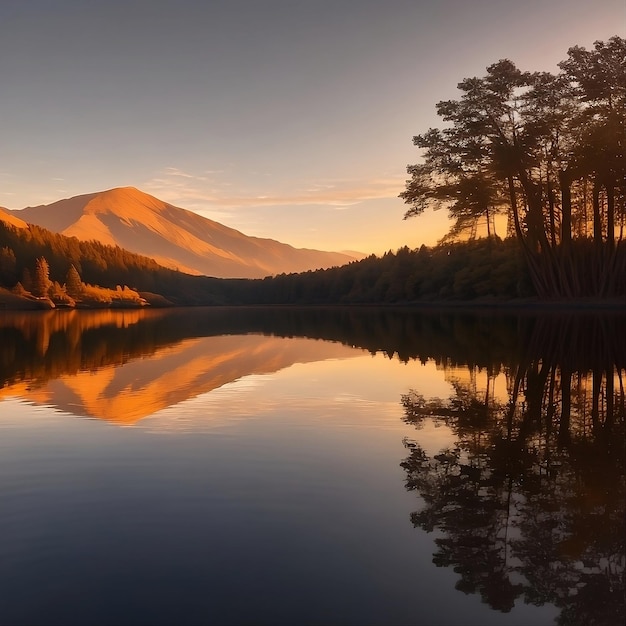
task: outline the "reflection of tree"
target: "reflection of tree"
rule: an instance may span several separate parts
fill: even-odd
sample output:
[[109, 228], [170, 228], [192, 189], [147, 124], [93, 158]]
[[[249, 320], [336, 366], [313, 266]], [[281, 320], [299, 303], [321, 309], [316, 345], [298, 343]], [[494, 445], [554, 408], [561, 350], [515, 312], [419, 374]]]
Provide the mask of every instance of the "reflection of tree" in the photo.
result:
[[519, 365], [504, 367], [510, 383], [508, 402], [497, 402], [486, 393], [455, 383], [456, 396], [446, 401], [427, 401], [413, 391], [402, 398], [406, 421], [419, 427], [426, 419], [446, 424], [456, 435], [456, 445], [430, 458], [415, 440], [404, 442], [410, 453], [403, 463], [407, 489], [418, 492], [424, 504], [412, 517], [412, 522], [427, 531], [440, 530], [434, 564], [453, 567], [460, 577], [456, 588], [467, 593], [476, 593], [495, 610], [509, 611], [517, 598], [538, 605], [550, 602], [561, 609], [559, 624], [623, 624], [626, 616], [624, 601], [626, 559], [624, 509], [625, 492], [624, 459], [624, 354], [619, 333], [608, 332], [603, 319], [559, 319], [557, 324], [539, 320], [523, 339], [526, 349], [520, 354]]

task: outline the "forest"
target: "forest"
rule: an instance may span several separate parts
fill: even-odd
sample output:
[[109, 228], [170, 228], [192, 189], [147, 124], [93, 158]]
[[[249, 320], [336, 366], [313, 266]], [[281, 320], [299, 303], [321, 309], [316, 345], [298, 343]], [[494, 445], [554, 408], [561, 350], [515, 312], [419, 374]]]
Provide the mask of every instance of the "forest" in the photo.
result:
[[163, 306], [288, 304], [299, 305], [400, 303], [486, 299], [505, 300], [530, 297], [534, 294], [527, 271], [514, 241], [494, 238], [444, 244], [431, 248], [423, 246], [415, 251], [405, 247], [378, 257], [374, 255], [348, 265], [296, 274], [283, 274], [263, 279], [221, 279], [185, 274], [159, 266], [151, 259], [96, 242], [84, 242], [56, 234], [34, 225], [22, 230], [0, 222], [0, 286], [19, 295], [27, 294], [36, 300], [47, 299], [57, 306]]
[[[421, 163], [408, 166], [409, 181], [400, 196], [409, 207], [404, 218], [410, 218], [432, 209], [446, 210], [455, 222], [449, 234], [434, 247], [404, 248], [335, 268], [256, 279], [223, 279], [189, 275], [159, 266], [155, 261], [112, 246], [65, 237], [34, 225], [18, 229], [0, 220], [0, 287], [35, 307], [102, 307], [285, 304], [295, 305], [512, 301], [616, 301], [626, 296], [626, 244], [623, 237], [626, 214], [626, 170], [623, 162], [626, 139], [626, 40], [616, 36], [589, 49], [571, 47], [557, 74], [521, 71], [508, 59], [489, 66], [485, 77], [468, 78], [459, 83], [460, 98], [436, 104], [444, 125], [414, 137], [413, 142], [421, 151]], [[502, 239], [495, 234], [496, 221], [506, 221], [506, 237]]]

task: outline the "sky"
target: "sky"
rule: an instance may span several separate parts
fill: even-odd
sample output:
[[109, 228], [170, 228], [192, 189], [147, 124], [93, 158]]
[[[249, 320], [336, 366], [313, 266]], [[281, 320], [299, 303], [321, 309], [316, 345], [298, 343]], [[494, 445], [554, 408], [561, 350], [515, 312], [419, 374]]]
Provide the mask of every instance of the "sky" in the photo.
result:
[[456, 85], [466, 77], [483, 76], [488, 65], [506, 57], [523, 70], [555, 71], [571, 46], [593, 47], [593, 41], [626, 35], [626, 6], [623, 0], [175, 0], [124, 1], [4, 0], [0, 2], [0, 206], [17, 209], [121, 186], [131, 186], [253, 236], [268, 237], [299, 247], [381, 253], [403, 246], [433, 245], [450, 227], [441, 210], [403, 221], [407, 207], [397, 195], [405, 188], [406, 166], [421, 159], [411, 137], [441, 124], [434, 109], [438, 101], [459, 97]]

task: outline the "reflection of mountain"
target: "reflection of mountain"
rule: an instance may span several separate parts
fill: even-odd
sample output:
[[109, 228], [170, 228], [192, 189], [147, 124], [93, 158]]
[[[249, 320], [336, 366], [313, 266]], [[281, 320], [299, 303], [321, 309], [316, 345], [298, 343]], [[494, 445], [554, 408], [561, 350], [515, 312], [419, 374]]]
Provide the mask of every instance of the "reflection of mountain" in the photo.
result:
[[159, 410], [210, 391], [248, 375], [272, 373], [298, 362], [308, 362], [333, 358], [347, 358], [358, 354], [352, 349], [341, 345], [306, 339], [287, 339], [255, 335], [199, 337], [158, 349], [151, 355], [127, 359], [123, 363], [106, 364], [95, 369], [60, 374], [54, 378], [46, 380], [17, 381], [0, 389], [0, 397], [18, 396], [37, 403], [52, 405], [66, 412], [105, 419], [116, 423], [131, 424]]
[[117, 245], [129, 251], [153, 258], [162, 265], [190, 273], [221, 277], [260, 277], [283, 272], [298, 272], [348, 263], [355, 258], [345, 254], [307, 249], [298, 249], [274, 240], [249, 236], [192, 212], [172, 205], [133, 188], [129, 187], [73, 197], [50, 204], [14, 211], [11, 215], [53, 231], [87, 241], [95, 239], [104, 244]]

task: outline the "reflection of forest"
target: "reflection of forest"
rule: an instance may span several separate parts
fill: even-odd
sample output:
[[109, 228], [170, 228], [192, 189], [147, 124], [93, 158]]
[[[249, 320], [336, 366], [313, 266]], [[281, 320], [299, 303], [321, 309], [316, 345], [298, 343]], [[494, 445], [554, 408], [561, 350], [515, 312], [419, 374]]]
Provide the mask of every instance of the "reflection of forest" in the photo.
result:
[[[389, 358], [433, 360], [442, 368], [457, 372], [469, 364], [497, 378], [499, 388], [505, 372], [509, 377], [509, 384], [513, 385], [512, 374], [527, 357], [529, 337], [547, 336], [539, 341], [561, 341], [565, 350], [568, 346], [567, 334], [579, 336], [578, 328], [597, 328], [598, 336], [579, 335], [582, 340], [614, 350], [602, 357], [623, 369], [626, 350], [620, 347], [623, 316], [608, 313], [600, 318], [588, 315], [574, 315], [569, 318], [542, 316], [541, 323], [545, 329], [539, 333], [539, 319], [529, 314], [501, 315], [484, 311], [471, 313], [360, 308], [294, 308], [249, 307], [229, 308], [207, 308], [163, 310], [127, 310], [22, 312], [0, 314], [0, 390], [17, 385], [34, 388], [59, 378], [116, 368], [137, 360], [152, 358], [189, 339], [250, 334], [321, 339], [387, 354]], [[597, 350], [582, 347], [578, 352], [570, 346], [571, 352], [560, 359], [579, 372], [593, 371], [594, 363], [577, 363], [576, 358], [595, 358]], [[564, 336], [551, 333], [551, 327], [567, 328], [571, 327]]]
[[[402, 398], [406, 421], [419, 427], [427, 420], [446, 424], [456, 435], [456, 444], [430, 458], [419, 445], [419, 438], [404, 442], [410, 453], [402, 464], [407, 474], [406, 486], [420, 495], [423, 506], [411, 516], [414, 524], [428, 531], [441, 530], [433, 563], [452, 567], [461, 576], [456, 587], [466, 593], [478, 593], [494, 610], [509, 611], [517, 598], [538, 605], [551, 602], [561, 610], [559, 624], [623, 624], [626, 618], [625, 603], [625, 442], [624, 339], [618, 319], [571, 316], [553, 320], [539, 318], [525, 328], [517, 361], [467, 366], [467, 377], [460, 377], [456, 368], [451, 377], [456, 393], [448, 400], [427, 400], [411, 391]], [[494, 393], [494, 382], [505, 380], [506, 397]]]
[[213, 390], [248, 375], [272, 373], [296, 363], [355, 356], [358, 352], [344, 345], [301, 338], [280, 339], [260, 334], [221, 334], [218, 327], [194, 324], [194, 315], [181, 317], [158, 313], [97, 311], [88, 313], [74, 311], [60, 314], [53, 312], [38, 315], [13, 316], [10, 325], [5, 317], [5, 328], [0, 327], [1, 397], [18, 396], [38, 404], [50, 405], [74, 414], [101, 418], [118, 423], [131, 424], [164, 408]]
[[[585, 337], [593, 345], [602, 340], [609, 340], [615, 359], [622, 359], [618, 366], [623, 367], [626, 357], [621, 329], [625, 320], [624, 314], [608, 313], [599, 317], [591, 314], [572, 315], [565, 319], [562, 315], [544, 313], [540, 319], [532, 314], [500, 314], [488, 311], [463, 312], [445, 311], [426, 311], [374, 308], [213, 307], [169, 310], [81, 311], [63, 311], [0, 313], [0, 384], [18, 367], [41, 375], [54, 376], [55, 366], [67, 371], [73, 367], [97, 367], [99, 363], [111, 364], [130, 357], [152, 352], [159, 347], [192, 337], [255, 333], [280, 336], [297, 336], [336, 341], [396, 357], [403, 361], [432, 359], [442, 365], [475, 365], [482, 368], [514, 364], [525, 356], [528, 341], [539, 321], [548, 329], [569, 324], [584, 328], [590, 320], [600, 320], [597, 326], [603, 337]], [[579, 358], [586, 353], [572, 350], [573, 357]]]

